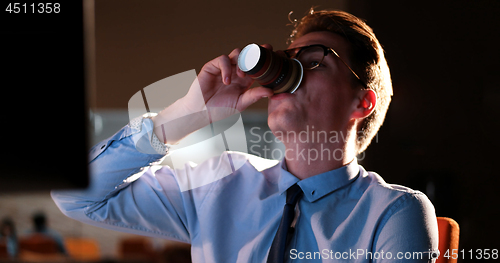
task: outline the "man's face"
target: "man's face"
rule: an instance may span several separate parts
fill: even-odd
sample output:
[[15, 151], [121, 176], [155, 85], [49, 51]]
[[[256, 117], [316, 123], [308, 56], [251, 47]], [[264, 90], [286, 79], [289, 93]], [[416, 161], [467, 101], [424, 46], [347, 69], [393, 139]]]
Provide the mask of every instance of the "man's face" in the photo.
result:
[[[345, 131], [348, 124], [351, 118], [352, 107], [357, 92], [352, 88], [353, 82], [351, 73], [347, 67], [333, 54], [328, 54], [324, 59], [320, 66], [312, 70], [304, 70], [304, 76], [301, 84], [294, 94], [284, 93], [275, 95], [270, 98], [268, 106], [268, 124], [271, 130], [276, 134], [277, 131], [284, 133], [291, 131], [299, 132], [305, 130], [309, 125], [309, 130], [322, 131]], [[322, 31], [309, 33], [295, 40], [288, 48], [302, 47], [314, 44], [321, 44], [327, 47], [333, 48], [345, 62], [351, 65], [348, 59], [349, 44], [340, 36], [331, 32]]]

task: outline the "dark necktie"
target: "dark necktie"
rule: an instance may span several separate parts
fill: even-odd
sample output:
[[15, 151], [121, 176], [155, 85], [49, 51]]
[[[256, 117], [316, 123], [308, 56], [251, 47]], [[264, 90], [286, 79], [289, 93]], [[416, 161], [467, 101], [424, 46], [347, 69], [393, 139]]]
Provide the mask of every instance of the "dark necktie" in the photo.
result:
[[284, 262], [285, 252], [287, 244], [287, 240], [291, 239], [292, 232], [290, 230], [291, 225], [295, 215], [295, 207], [297, 202], [303, 193], [300, 187], [296, 183], [287, 190], [287, 194], [286, 203], [284, 207], [282, 218], [279, 227], [272, 244], [267, 261], [267, 263], [279, 263]]

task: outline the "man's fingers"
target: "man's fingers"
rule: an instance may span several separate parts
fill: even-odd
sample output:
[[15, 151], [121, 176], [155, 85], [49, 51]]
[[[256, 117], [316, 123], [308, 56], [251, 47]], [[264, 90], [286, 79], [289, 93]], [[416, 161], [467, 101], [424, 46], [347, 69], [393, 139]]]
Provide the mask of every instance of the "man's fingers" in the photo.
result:
[[[233, 65], [235, 68], [237, 77], [241, 78], [245, 78], [248, 76], [242, 71], [241, 71], [237, 65], [238, 57], [241, 51], [241, 48], [236, 48], [228, 55], [222, 55], [213, 60], [209, 62], [204, 66], [203, 70], [212, 75], [216, 76], [220, 74], [223, 84], [227, 85], [231, 84], [233, 80], [232, 77]], [[263, 47], [267, 48], [272, 50], [272, 46], [268, 44], [264, 44]]]
[[230, 61], [231, 59], [231, 64], [236, 65], [236, 72], [238, 77], [243, 78], [247, 75], [242, 71], [239, 68], [237, 64], [239, 53], [240, 55], [241, 49], [239, 48], [237, 48], [233, 50], [229, 55]]
[[270, 97], [273, 95], [273, 91], [271, 89], [262, 87], [256, 87], [246, 90], [240, 97], [238, 103], [237, 110], [241, 112], [242, 111], [252, 104], [265, 97]]
[[235, 65], [237, 64], [237, 60], [240, 52], [241, 52], [241, 49], [239, 48], [237, 48], [233, 50], [228, 56], [230, 59], [232, 64]]
[[272, 52], [273, 48], [270, 44], [264, 44], [262, 45], [261, 46], [267, 49], [270, 49]]
[[247, 77], [246, 76], [246, 72], [245, 74], [237, 65], [236, 72], [238, 76], [238, 77], [243, 78]]
[[231, 76], [232, 72], [231, 63], [229, 57], [226, 55], [222, 55], [207, 63], [203, 68], [204, 71], [212, 75], [216, 76], [221, 75], [222, 82], [228, 86], [231, 82]]

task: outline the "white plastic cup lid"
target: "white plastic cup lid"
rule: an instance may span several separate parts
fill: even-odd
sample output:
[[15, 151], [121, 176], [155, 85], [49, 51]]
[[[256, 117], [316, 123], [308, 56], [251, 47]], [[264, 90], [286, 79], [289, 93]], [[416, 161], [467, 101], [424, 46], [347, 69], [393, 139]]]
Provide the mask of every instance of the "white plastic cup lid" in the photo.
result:
[[256, 66], [259, 61], [261, 53], [260, 47], [256, 44], [254, 43], [246, 46], [240, 53], [238, 59], [238, 66], [243, 72], [247, 72], [251, 70]]

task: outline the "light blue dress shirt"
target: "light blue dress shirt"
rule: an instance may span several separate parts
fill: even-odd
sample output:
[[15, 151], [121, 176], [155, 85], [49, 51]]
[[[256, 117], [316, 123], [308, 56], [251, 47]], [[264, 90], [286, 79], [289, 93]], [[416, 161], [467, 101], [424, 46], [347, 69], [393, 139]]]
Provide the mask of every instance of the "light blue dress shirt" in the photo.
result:
[[[150, 142], [153, 138], [153, 122], [146, 118], [136, 127], [129, 124], [108, 139], [94, 146], [90, 153], [91, 184], [88, 189], [81, 191], [52, 191], [52, 197], [63, 213], [70, 217], [95, 226], [136, 234], [175, 240], [192, 244], [192, 262], [265, 262], [274, 237], [278, 228], [286, 198], [286, 190], [296, 182], [305, 193], [296, 206], [295, 232], [288, 249], [287, 262], [433, 262], [438, 252], [438, 231], [434, 209], [431, 203], [423, 193], [402, 186], [388, 184], [376, 173], [368, 172], [354, 160], [346, 166], [302, 180], [287, 171], [284, 162], [266, 160], [252, 155], [234, 152], [227, 152], [196, 166], [187, 164], [182, 170], [152, 165], [162, 158], [163, 154], [155, 154]], [[220, 172], [228, 167], [228, 159], [240, 167], [227, 175]], [[191, 189], [188, 185], [197, 180], [209, 182]]]

